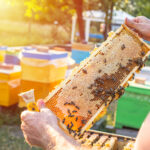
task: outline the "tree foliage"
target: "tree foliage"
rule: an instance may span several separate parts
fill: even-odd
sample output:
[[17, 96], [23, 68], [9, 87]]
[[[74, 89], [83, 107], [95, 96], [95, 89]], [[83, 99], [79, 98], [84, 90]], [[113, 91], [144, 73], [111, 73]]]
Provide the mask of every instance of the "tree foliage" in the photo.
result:
[[103, 11], [105, 14], [105, 25], [104, 36], [105, 40], [107, 38], [107, 34], [111, 29], [111, 25], [113, 13], [114, 8], [121, 9], [123, 8], [121, 7], [125, 7], [129, 1], [130, 0], [92, 0], [88, 1], [90, 0], [85, 0], [85, 8], [88, 10], [92, 10], [94, 9]]
[[149, 18], [150, 18], [150, 1], [148, 0], [130, 0], [128, 4], [127, 3], [127, 7], [122, 7], [122, 9], [131, 14], [134, 16], [145, 16]]
[[[25, 18], [31, 21], [35, 21], [41, 23], [56, 23], [65, 27], [68, 32], [71, 28], [71, 21], [72, 15], [76, 12], [77, 12], [79, 24], [79, 31], [82, 32], [81, 34], [83, 38], [84, 37], [82, 31], [84, 30], [82, 18], [82, 10], [101, 10], [106, 14], [105, 17], [105, 30], [104, 35], [106, 39], [107, 34], [111, 29], [112, 13], [114, 8], [117, 9], [121, 9], [135, 16], [139, 15], [143, 15], [149, 17], [150, 17], [150, 4], [149, 0], [70, 0], [20, 0], [6, 0], [14, 4], [16, 2], [22, 2], [24, 10], [25, 10], [24, 15]], [[81, 10], [78, 8], [81, 8], [81, 4], [78, 2], [80, 2], [83, 1], [83, 7]], [[79, 5], [79, 7], [76, 6]]]

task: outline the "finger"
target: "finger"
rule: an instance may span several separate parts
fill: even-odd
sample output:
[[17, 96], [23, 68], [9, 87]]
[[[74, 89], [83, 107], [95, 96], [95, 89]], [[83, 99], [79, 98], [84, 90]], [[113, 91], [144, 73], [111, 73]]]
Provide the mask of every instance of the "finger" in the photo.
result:
[[[46, 108], [43, 108], [39, 111], [45, 114], [48, 114], [49, 118], [49, 120], [53, 120], [51, 121], [57, 123], [57, 118], [50, 109]], [[44, 116], [43, 115], [43, 117], [44, 117]], [[56, 124], [55, 123], [55, 125], [56, 125]]]
[[41, 140], [36, 138], [36, 137], [29, 136], [31, 135], [26, 135], [25, 138], [26, 142], [31, 146], [35, 146], [40, 147], [43, 149], [44, 149], [43, 144], [43, 142], [39, 141]]
[[31, 137], [26, 134], [24, 134], [25, 141], [31, 146], [33, 145], [32, 140], [33, 139], [29, 138]]
[[137, 17], [133, 19], [134, 22], [139, 23], [140, 22], [140, 18], [138, 17]]
[[132, 20], [131, 20], [127, 18], [126, 18], [125, 22], [127, 26], [133, 30], [134, 28], [135, 32], [137, 32], [140, 37], [143, 37], [142, 32], [143, 28], [143, 24], [141, 23], [137, 23]]
[[26, 127], [26, 126], [25, 122], [22, 122], [21, 125], [21, 130], [24, 131], [24, 130]]
[[23, 111], [21, 114], [21, 120], [24, 121], [30, 116], [33, 116], [35, 112], [30, 111], [26, 110], [27, 111]]
[[136, 29], [132, 28], [131, 29], [131, 30], [137, 33], [138, 33]]
[[[33, 126], [35, 127], [31, 126], [26, 125], [28, 124], [22, 123], [21, 125], [21, 129], [24, 135], [28, 135], [38, 137], [39, 135], [38, 136], [39, 133], [38, 132], [34, 132], [34, 130], [33, 129], [37, 127]], [[33, 135], [33, 133], [34, 133], [34, 134]]]
[[41, 111], [42, 108], [45, 108], [45, 104], [43, 100], [41, 99], [40, 98], [37, 102], [38, 107]]
[[44, 112], [53, 114], [50, 109], [46, 108], [42, 108], [41, 107], [40, 112]]
[[125, 23], [128, 27], [137, 29], [138, 24], [133, 20], [126, 18], [125, 21]]

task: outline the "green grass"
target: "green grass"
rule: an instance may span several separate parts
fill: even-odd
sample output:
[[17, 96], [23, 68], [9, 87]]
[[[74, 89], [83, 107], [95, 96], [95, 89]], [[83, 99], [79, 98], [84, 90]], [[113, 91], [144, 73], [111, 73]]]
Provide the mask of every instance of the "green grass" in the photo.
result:
[[33, 147], [31, 148], [25, 141], [22, 133], [20, 127], [15, 125], [7, 126], [8, 125], [4, 125], [0, 127], [0, 150], [40, 150], [42, 149]]
[[6, 20], [1, 20], [0, 23], [0, 45], [15, 46], [20, 46], [36, 44], [55, 44], [60, 43], [58, 44], [64, 43], [67, 41], [69, 41], [69, 33], [65, 31], [63, 27], [54, 25], [42, 25], [33, 23], [31, 29], [31, 30], [30, 34], [28, 28], [29, 26], [27, 22], [14, 22]]
[[38, 148], [31, 148], [25, 141], [21, 130], [20, 127], [21, 122], [20, 121], [20, 113], [24, 110], [19, 108], [15, 105], [7, 108], [5, 107], [0, 107], [0, 150], [41, 150]]
[[150, 66], [150, 59], [146, 61], [146, 66]]

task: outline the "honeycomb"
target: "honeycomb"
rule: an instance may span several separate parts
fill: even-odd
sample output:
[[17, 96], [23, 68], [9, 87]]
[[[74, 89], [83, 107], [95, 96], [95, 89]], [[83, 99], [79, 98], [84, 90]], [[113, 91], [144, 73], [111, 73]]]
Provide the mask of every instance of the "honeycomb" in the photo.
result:
[[87, 59], [81, 62], [80, 66], [73, 71], [73, 73], [45, 98], [45, 102], [47, 107], [52, 110], [55, 115], [59, 118], [61, 127], [70, 134], [74, 136], [82, 134], [83, 132], [91, 127], [97, 119], [102, 117], [105, 113], [109, 105], [113, 100], [117, 100], [120, 96], [124, 94], [124, 88], [128, 86], [128, 81], [133, 80], [135, 72], [140, 70], [144, 65], [144, 63], [147, 58], [149, 54], [150, 47], [143, 41], [139, 38], [137, 34], [129, 29], [123, 24], [119, 29], [108, 38], [99, 48], [95, 49]]
[[82, 133], [82, 136], [78, 137], [76, 137], [76, 140], [82, 145], [94, 150], [100, 150], [98, 149], [105, 150], [132, 150], [134, 149], [135, 139], [130, 137], [126, 137], [124, 136], [118, 135], [102, 132], [91, 130], [89, 131], [85, 131], [83, 135]]

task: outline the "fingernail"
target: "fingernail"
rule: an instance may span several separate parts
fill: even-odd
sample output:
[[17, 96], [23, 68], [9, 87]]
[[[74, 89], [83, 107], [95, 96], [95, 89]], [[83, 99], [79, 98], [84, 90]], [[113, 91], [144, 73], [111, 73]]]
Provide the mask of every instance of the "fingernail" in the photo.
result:
[[43, 100], [41, 99], [39, 100], [38, 100], [37, 104], [40, 109], [46, 106], [45, 105], [45, 104]]

